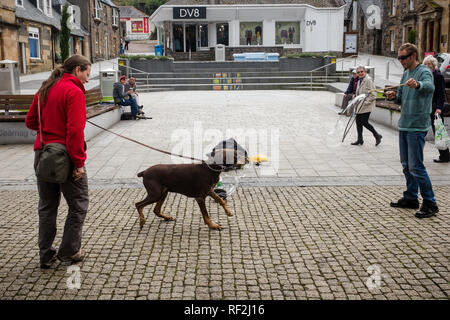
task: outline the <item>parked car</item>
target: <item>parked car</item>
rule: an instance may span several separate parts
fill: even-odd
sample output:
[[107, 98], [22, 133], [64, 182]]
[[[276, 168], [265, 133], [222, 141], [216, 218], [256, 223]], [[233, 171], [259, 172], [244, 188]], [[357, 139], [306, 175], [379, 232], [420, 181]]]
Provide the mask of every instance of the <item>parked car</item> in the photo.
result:
[[438, 61], [438, 67], [440, 71], [444, 77], [446, 84], [446, 88], [450, 88], [450, 53], [439, 53], [435, 55], [435, 57]]

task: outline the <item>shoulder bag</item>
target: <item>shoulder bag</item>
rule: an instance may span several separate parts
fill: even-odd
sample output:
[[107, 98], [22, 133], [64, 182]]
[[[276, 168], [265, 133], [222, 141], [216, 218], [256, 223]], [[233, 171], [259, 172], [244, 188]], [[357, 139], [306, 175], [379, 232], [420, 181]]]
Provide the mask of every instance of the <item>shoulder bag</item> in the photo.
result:
[[40, 100], [38, 97], [38, 113], [39, 121], [40, 139], [41, 149], [39, 156], [38, 163], [35, 172], [38, 180], [53, 183], [57, 183], [59, 184], [64, 183], [68, 180], [71, 166], [71, 162], [65, 145], [58, 143], [49, 143], [43, 146], [43, 141], [41, 121]]

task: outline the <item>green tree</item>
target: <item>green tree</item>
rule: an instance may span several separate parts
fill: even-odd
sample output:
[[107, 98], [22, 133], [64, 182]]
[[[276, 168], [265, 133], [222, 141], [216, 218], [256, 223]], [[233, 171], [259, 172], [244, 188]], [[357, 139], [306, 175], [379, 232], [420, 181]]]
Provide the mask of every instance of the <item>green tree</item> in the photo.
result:
[[408, 34], [408, 42], [414, 44], [416, 44], [417, 32], [415, 29], [411, 29]]
[[61, 58], [63, 63], [69, 57], [70, 53], [70, 42], [69, 44], [71, 30], [68, 26], [68, 21], [70, 17], [70, 15], [68, 11], [68, 2], [66, 2], [63, 7], [61, 17], [61, 25], [60, 44]]

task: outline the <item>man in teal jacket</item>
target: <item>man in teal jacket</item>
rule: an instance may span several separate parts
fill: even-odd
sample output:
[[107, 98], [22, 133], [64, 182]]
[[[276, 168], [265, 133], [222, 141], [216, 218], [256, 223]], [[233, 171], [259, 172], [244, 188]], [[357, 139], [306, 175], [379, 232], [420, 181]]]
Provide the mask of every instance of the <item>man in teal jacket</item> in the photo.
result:
[[406, 84], [406, 86], [400, 87], [397, 92], [391, 91], [386, 92], [387, 98], [401, 104], [401, 116], [398, 122], [399, 134], [400, 159], [406, 180], [407, 190], [403, 193], [403, 197], [396, 202], [391, 202], [391, 207], [410, 208], [415, 209], [419, 208], [418, 194], [419, 188], [423, 201], [422, 206], [415, 216], [418, 218], [425, 218], [434, 216], [439, 210], [435, 200], [431, 182], [423, 162], [423, 152], [425, 144], [425, 137], [431, 126], [430, 116], [432, 105], [432, 99], [434, 91], [434, 82], [432, 73], [428, 68], [418, 62], [418, 54], [417, 47], [409, 42], [401, 46], [398, 51], [398, 58], [405, 70], [402, 77], [401, 82]]

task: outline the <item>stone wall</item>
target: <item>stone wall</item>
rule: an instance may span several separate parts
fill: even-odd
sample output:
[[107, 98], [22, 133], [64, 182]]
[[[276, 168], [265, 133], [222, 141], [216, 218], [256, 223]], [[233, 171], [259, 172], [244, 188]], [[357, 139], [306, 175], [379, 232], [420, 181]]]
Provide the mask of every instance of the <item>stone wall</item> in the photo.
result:
[[100, 15], [100, 20], [94, 18], [95, 16], [95, 0], [90, 0], [90, 8], [91, 22], [90, 33], [92, 52], [92, 61], [95, 62], [103, 59], [106, 60], [118, 57], [120, 52], [120, 23], [118, 19], [118, 25], [113, 27], [112, 8], [106, 5], [102, 1], [102, 9]]
[[[49, 26], [26, 20], [18, 19], [20, 26], [18, 33], [18, 41], [25, 44], [25, 50], [27, 69], [27, 73], [32, 73], [48, 71], [53, 68], [53, 56], [54, 44], [52, 41], [52, 28]], [[30, 57], [29, 38], [29, 28], [32, 27], [39, 29], [40, 58], [36, 59]]]

